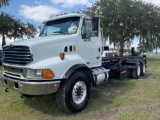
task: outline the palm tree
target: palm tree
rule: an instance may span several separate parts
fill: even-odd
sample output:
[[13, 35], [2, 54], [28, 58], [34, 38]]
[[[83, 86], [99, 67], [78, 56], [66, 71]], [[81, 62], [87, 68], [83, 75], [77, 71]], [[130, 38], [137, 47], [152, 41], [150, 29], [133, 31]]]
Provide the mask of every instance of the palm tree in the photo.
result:
[[9, 15], [3, 12], [0, 14], [0, 24], [1, 22], [0, 27], [0, 33], [2, 36], [2, 46], [4, 46], [6, 44], [5, 39], [6, 36], [10, 37], [9, 34], [10, 32], [13, 28], [14, 22], [15, 20]]
[[6, 6], [9, 5], [9, 1], [11, 0], [0, 0], [0, 9], [2, 6]]
[[23, 29], [24, 34], [28, 39], [31, 38], [32, 38], [36, 35], [37, 31], [36, 29], [32, 24], [28, 23], [24, 26], [24, 31]]
[[24, 36], [28, 38], [32, 38], [36, 35], [36, 31], [37, 32], [35, 27], [31, 24], [29, 23], [25, 24], [21, 22], [21, 21], [14, 18], [10, 15], [6, 13], [3, 13], [3, 11], [0, 15], [0, 35], [2, 35], [2, 45], [3, 47], [6, 43], [5, 40], [5, 37], [14, 38], [14, 39], [19, 38], [23, 39]]

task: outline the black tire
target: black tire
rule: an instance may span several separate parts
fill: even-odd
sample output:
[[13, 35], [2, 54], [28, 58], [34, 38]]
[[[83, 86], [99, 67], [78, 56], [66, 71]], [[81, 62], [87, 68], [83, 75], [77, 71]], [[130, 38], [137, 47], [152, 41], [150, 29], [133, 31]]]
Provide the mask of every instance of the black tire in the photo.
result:
[[141, 74], [139, 75], [144, 76], [146, 72], [146, 65], [145, 60], [141, 65]]
[[[59, 107], [64, 111], [68, 113], [76, 113], [80, 111], [85, 108], [89, 100], [90, 96], [90, 81], [88, 77], [83, 72], [79, 71], [77, 72], [75, 72], [68, 80], [64, 81], [63, 81], [58, 90], [56, 94], [56, 101]], [[79, 84], [77, 83], [82, 83], [81, 86], [75, 86]], [[76, 103], [78, 100], [79, 99], [80, 103]], [[72, 98], [76, 96], [76, 98]], [[75, 92], [75, 96], [74, 94]], [[79, 96], [80, 98], [78, 98]], [[81, 99], [82, 98], [84, 99]]]
[[141, 67], [139, 62], [137, 62], [136, 66], [135, 64], [135, 69], [132, 70], [132, 78], [135, 79], [139, 79], [141, 72]]
[[132, 70], [131, 69], [127, 69], [127, 78], [132, 78], [132, 74], [131, 76]]

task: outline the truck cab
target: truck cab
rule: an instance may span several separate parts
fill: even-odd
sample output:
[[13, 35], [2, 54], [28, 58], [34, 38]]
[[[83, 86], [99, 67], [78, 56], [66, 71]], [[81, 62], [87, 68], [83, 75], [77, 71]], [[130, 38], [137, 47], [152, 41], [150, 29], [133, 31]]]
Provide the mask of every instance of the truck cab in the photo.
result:
[[[23, 96], [36, 95], [42, 95], [56, 93], [56, 100], [59, 107], [63, 110], [70, 113], [75, 113], [80, 111], [85, 108], [89, 100], [91, 86], [95, 86], [108, 80], [111, 68], [110, 65], [112, 65], [114, 69], [114, 74], [120, 67], [115, 66], [122, 66], [118, 64], [121, 64], [126, 66], [129, 65], [133, 67], [130, 69], [136, 69], [133, 74], [137, 79], [140, 75], [140, 63], [142, 64], [144, 61], [138, 63], [138, 59], [127, 62], [126, 58], [116, 58], [117, 62], [114, 61], [115, 58], [112, 58], [113, 64], [108, 64], [111, 60], [108, 58], [102, 58], [102, 45], [103, 41], [102, 37], [102, 31], [98, 17], [90, 17], [86, 15], [78, 13], [74, 13], [70, 14], [67, 14], [54, 17], [44, 21], [44, 25], [40, 33], [39, 37], [20, 41], [9, 44], [3, 47], [4, 54], [3, 59], [3, 73], [0, 82], [6, 89], [6, 90], [11, 89], [19, 93]], [[123, 67], [123, 71], [119, 71], [126, 74], [127, 67]], [[142, 67], [144, 71], [146, 66]]]
[[[54, 17], [43, 22], [44, 26], [41, 31], [39, 37], [31, 39], [24, 40], [12, 43], [5, 46], [4, 45], [3, 69], [3, 73], [1, 81], [1, 84], [5, 86], [5, 88], [14, 90], [18, 92], [23, 95], [40, 95], [49, 94], [57, 92], [60, 87], [63, 81], [67, 81], [78, 72], [78, 76], [77, 74], [76, 77], [81, 75], [84, 77], [80, 82], [76, 83], [79, 84], [77, 90], [79, 90], [79, 95], [76, 90], [74, 94], [78, 94], [75, 101], [80, 99], [82, 90], [81, 84], [87, 84], [85, 88], [87, 88], [86, 91], [85, 96], [89, 96], [88, 92], [90, 87], [86, 87], [89, 86], [93, 83], [93, 77], [90, 69], [101, 66], [102, 58], [101, 54], [102, 52], [102, 40], [101, 31], [99, 25], [99, 19], [95, 17], [91, 18], [83, 14], [73, 13]], [[86, 78], [90, 80], [82, 80]], [[73, 110], [74, 112], [79, 110]], [[83, 107], [81, 105], [81, 110]]]

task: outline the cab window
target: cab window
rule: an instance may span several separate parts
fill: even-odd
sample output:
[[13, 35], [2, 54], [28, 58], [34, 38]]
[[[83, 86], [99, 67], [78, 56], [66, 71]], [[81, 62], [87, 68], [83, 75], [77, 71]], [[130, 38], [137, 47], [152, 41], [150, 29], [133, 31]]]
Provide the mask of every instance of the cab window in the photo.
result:
[[82, 37], [82, 39], [90, 38], [88, 37], [91, 36], [91, 31], [92, 33], [91, 28], [91, 20], [87, 19], [84, 19], [83, 22], [81, 31]]
[[86, 39], [90, 37], [98, 37], [98, 34], [94, 31], [92, 29], [92, 20], [90, 19], [84, 19], [83, 22], [81, 31], [82, 37], [82, 39]]

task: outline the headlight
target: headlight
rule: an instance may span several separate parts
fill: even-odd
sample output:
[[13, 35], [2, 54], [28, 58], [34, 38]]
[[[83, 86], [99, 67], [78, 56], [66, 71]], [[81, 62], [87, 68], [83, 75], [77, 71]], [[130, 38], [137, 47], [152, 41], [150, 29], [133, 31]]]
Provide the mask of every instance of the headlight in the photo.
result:
[[38, 77], [41, 77], [42, 75], [42, 71], [43, 70], [39, 69], [35, 71], [35, 75]]
[[55, 76], [53, 71], [49, 69], [27, 69], [27, 73], [26, 78], [33, 78], [31, 79], [38, 78], [54, 78]]

